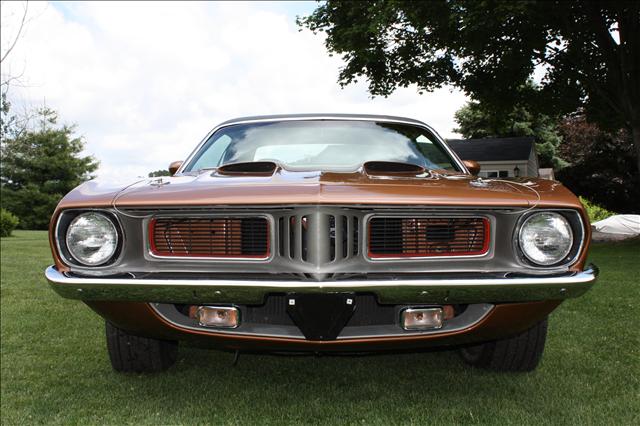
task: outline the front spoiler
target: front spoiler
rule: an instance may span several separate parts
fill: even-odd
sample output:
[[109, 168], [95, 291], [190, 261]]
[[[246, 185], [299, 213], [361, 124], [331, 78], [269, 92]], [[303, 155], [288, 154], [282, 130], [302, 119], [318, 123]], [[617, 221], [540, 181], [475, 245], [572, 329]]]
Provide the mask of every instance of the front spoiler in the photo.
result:
[[518, 302], [553, 300], [561, 300], [580, 296], [590, 289], [596, 280], [599, 271], [595, 265], [589, 265], [584, 271], [548, 276], [486, 277], [481, 274], [467, 278], [438, 276], [431, 278], [406, 278], [375, 280], [314, 281], [272, 280], [254, 280], [122, 278], [78, 277], [61, 273], [51, 266], [46, 269], [45, 275], [49, 283], [58, 294], [66, 298], [93, 301], [123, 301], [198, 304], [208, 303], [261, 304], [268, 293], [315, 293], [352, 292], [376, 294], [379, 302], [384, 304], [421, 303], [436, 303], [440, 304]]

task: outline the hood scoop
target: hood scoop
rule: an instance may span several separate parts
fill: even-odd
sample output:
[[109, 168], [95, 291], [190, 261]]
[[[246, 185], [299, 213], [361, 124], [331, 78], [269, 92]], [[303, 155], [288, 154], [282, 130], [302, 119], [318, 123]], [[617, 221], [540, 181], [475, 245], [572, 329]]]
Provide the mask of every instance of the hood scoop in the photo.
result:
[[245, 162], [228, 164], [217, 168], [216, 172], [218, 175], [231, 176], [272, 176], [278, 167], [278, 166], [275, 162], [267, 161], [259, 161], [255, 162]]
[[421, 166], [413, 164], [400, 162], [380, 161], [371, 161], [364, 163], [363, 168], [367, 174], [377, 176], [414, 176], [422, 174], [425, 172], [425, 168]]

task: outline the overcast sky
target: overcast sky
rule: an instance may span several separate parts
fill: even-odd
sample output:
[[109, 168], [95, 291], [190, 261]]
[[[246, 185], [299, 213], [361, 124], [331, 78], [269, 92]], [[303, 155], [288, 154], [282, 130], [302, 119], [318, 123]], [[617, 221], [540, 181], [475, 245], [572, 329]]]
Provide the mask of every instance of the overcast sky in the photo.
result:
[[[341, 63], [340, 57], [329, 57], [323, 45], [323, 36], [297, 30], [294, 17], [310, 13], [317, 4], [310, 2], [191, 3], [41, 3], [29, 2], [29, 23], [23, 36], [3, 66], [2, 73], [21, 74], [24, 87], [11, 87], [10, 97], [15, 105], [46, 105], [58, 111], [64, 122], [77, 124], [78, 132], [86, 140], [86, 150], [100, 161], [99, 177], [138, 176], [166, 167], [173, 160], [184, 159], [207, 132], [221, 121], [240, 116], [287, 113], [331, 112], [340, 113], [367, 113], [406, 116], [428, 122], [445, 137], [455, 136], [453, 114], [467, 100], [461, 92], [449, 88], [419, 96], [415, 87], [399, 90], [388, 98], [369, 98], [364, 82], [341, 89], [336, 80]], [[2, 2], [2, 53], [11, 39], [23, 4]]]

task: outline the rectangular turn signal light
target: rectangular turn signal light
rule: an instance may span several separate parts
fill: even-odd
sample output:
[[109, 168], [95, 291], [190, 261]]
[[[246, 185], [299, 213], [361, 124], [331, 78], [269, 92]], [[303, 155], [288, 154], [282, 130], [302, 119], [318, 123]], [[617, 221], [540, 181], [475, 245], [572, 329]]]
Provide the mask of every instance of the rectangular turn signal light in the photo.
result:
[[240, 322], [240, 313], [238, 309], [234, 307], [204, 306], [199, 306], [195, 313], [195, 318], [201, 326], [221, 328], [237, 328]]
[[444, 318], [443, 309], [438, 307], [439, 308], [408, 308], [402, 311], [401, 316], [401, 325], [404, 330], [423, 330], [438, 329], [442, 327]]

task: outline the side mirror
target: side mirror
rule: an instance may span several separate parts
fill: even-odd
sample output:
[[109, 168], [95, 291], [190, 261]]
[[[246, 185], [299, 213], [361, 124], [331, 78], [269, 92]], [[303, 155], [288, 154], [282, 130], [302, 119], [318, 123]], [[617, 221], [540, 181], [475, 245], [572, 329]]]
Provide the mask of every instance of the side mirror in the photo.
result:
[[477, 176], [479, 173], [481, 169], [480, 165], [477, 161], [473, 160], [464, 160], [463, 163], [472, 175]]
[[174, 175], [180, 167], [182, 166], [183, 162], [184, 161], [180, 160], [178, 161], [174, 161], [169, 165], [168, 169], [172, 177]]

